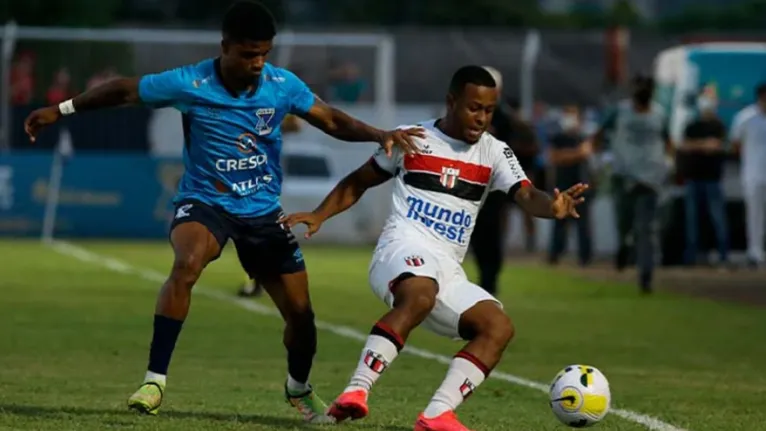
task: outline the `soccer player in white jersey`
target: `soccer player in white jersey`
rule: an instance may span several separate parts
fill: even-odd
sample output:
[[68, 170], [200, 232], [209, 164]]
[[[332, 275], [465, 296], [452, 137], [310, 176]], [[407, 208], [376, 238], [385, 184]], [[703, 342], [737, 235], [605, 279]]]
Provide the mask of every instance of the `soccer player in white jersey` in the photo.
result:
[[467, 431], [453, 412], [482, 382], [496, 365], [514, 333], [512, 322], [503, 311], [499, 301], [480, 287], [468, 281], [461, 266], [479, 209], [488, 191], [503, 190], [527, 212], [537, 217], [552, 218], [579, 217], [575, 209], [588, 185], [578, 184], [563, 192], [555, 191], [553, 197], [532, 186], [509, 147], [486, 132], [498, 99], [494, 78], [481, 66], [464, 66], [453, 75], [448, 93], [446, 117], [419, 124], [426, 129], [426, 137], [415, 140], [420, 152], [408, 156], [396, 151], [391, 158], [379, 151], [365, 164], [343, 179], [313, 212], [293, 214], [281, 219], [287, 227], [302, 223], [308, 226], [307, 237], [315, 234], [325, 220], [351, 207], [369, 189], [394, 177], [393, 208], [377, 245], [369, 271], [369, 279], [373, 292], [391, 308], [373, 327], [348, 387], [333, 403], [327, 413], [339, 420], [364, 418], [368, 413], [367, 398], [372, 386], [398, 355], [411, 331], [421, 324], [439, 335], [469, 341], [455, 356], [445, 379], [415, 424], [415, 431]]
[[766, 254], [764, 247], [766, 215], [766, 82], [756, 87], [756, 102], [740, 111], [734, 118], [732, 123], [731, 140], [736, 151], [741, 154], [741, 179], [743, 188], [746, 213], [747, 252], [748, 265], [755, 269], [762, 265], [766, 262]]

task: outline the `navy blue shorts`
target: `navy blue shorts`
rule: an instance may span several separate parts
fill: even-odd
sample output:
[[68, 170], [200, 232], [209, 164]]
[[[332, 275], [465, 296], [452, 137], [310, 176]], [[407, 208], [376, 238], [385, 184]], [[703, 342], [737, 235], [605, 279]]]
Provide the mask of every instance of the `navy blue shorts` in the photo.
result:
[[175, 215], [170, 227], [170, 233], [178, 225], [189, 222], [197, 222], [205, 226], [214, 235], [222, 251], [229, 239], [234, 243], [241, 265], [251, 278], [260, 278], [300, 272], [306, 270], [302, 253], [296, 238], [290, 230], [283, 227], [277, 220], [285, 213], [280, 209], [262, 216], [251, 218], [235, 217], [222, 210], [194, 200], [184, 200], [176, 204]]

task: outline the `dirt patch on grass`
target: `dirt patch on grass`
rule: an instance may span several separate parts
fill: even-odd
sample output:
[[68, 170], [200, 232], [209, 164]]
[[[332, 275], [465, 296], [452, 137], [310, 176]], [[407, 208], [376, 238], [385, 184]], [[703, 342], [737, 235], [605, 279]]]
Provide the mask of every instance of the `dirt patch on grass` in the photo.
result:
[[[725, 301], [766, 307], [766, 271], [761, 270], [757, 271], [743, 268], [735, 270], [710, 268], [706, 267], [691, 268], [673, 267], [659, 267], [656, 274], [655, 290], [664, 291], [706, 298], [718, 301]], [[559, 270], [572, 272], [590, 278], [607, 281], [617, 281], [632, 284], [637, 284], [637, 277], [635, 269], [628, 269], [622, 272], [618, 273], [610, 262], [598, 262], [587, 268], [581, 268], [570, 262], [564, 262], [556, 266]], [[525, 261], [539, 265], [545, 265], [543, 257], [515, 256], [510, 259], [511, 263], [517, 265]]]
[[[655, 287], [659, 291], [665, 291], [694, 296], [702, 297], [718, 301], [726, 301], [766, 307], [766, 274], [762, 271], [754, 271], [745, 269], [731, 270], [704, 268], [661, 268], [657, 271]], [[582, 269], [571, 266], [571, 270], [599, 279], [618, 280], [630, 283], [636, 283], [637, 277], [635, 270], [627, 270], [622, 273], [618, 273], [611, 267], [605, 265], [601, 267]]]

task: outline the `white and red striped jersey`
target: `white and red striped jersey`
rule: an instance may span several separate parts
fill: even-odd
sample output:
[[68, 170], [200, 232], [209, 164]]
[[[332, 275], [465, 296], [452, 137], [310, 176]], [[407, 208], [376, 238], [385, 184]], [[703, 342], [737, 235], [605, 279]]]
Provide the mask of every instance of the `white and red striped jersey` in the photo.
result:
[[405, 155], [396, 147], [390, 159], [381, 148], [376, 152], [371, 161], [376, 168], [395, 178], [392, 200], [392, 210], [386, 222], [378, 245], [394, 240], [405, 240], [431, 243], [442, 252], [459, 262], [463, 261], [479, 210], [489, 191], [507, 191], [512, 197], [518, 188], [531, 184], [509, 146], [485, 132], [478, 142], [473, 145], [448, 137], [435, 126], [435, 119], [417, 125], [426, 129], [426, 138], [415, 138], [421, 152], [413, 155]]

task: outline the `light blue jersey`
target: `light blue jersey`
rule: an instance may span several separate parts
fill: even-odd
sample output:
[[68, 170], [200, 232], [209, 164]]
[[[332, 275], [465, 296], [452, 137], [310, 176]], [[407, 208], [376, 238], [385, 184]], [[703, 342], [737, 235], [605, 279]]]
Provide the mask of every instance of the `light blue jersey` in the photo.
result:
[[147, 105], [153, 107], [174, 107], [182, 113], [185, 142], [184, 160], [185, 172], [179, 184], [174, 203], [186, 199], [195, 199], [239, 217], [257, 217], [277, 210], [280, 205], [282, 174], [280, 159], [282, 144], [281, 122], [287, 114], [306, 114], [316, 100], [307, 85], [291, 72], [267, 63], [262, 71], [257, 89], [237, 95], [224, 86], [221, 79], [219, 59], [209, 59], [199, 63], [142, 77], [139, 83], [139, 97]]

